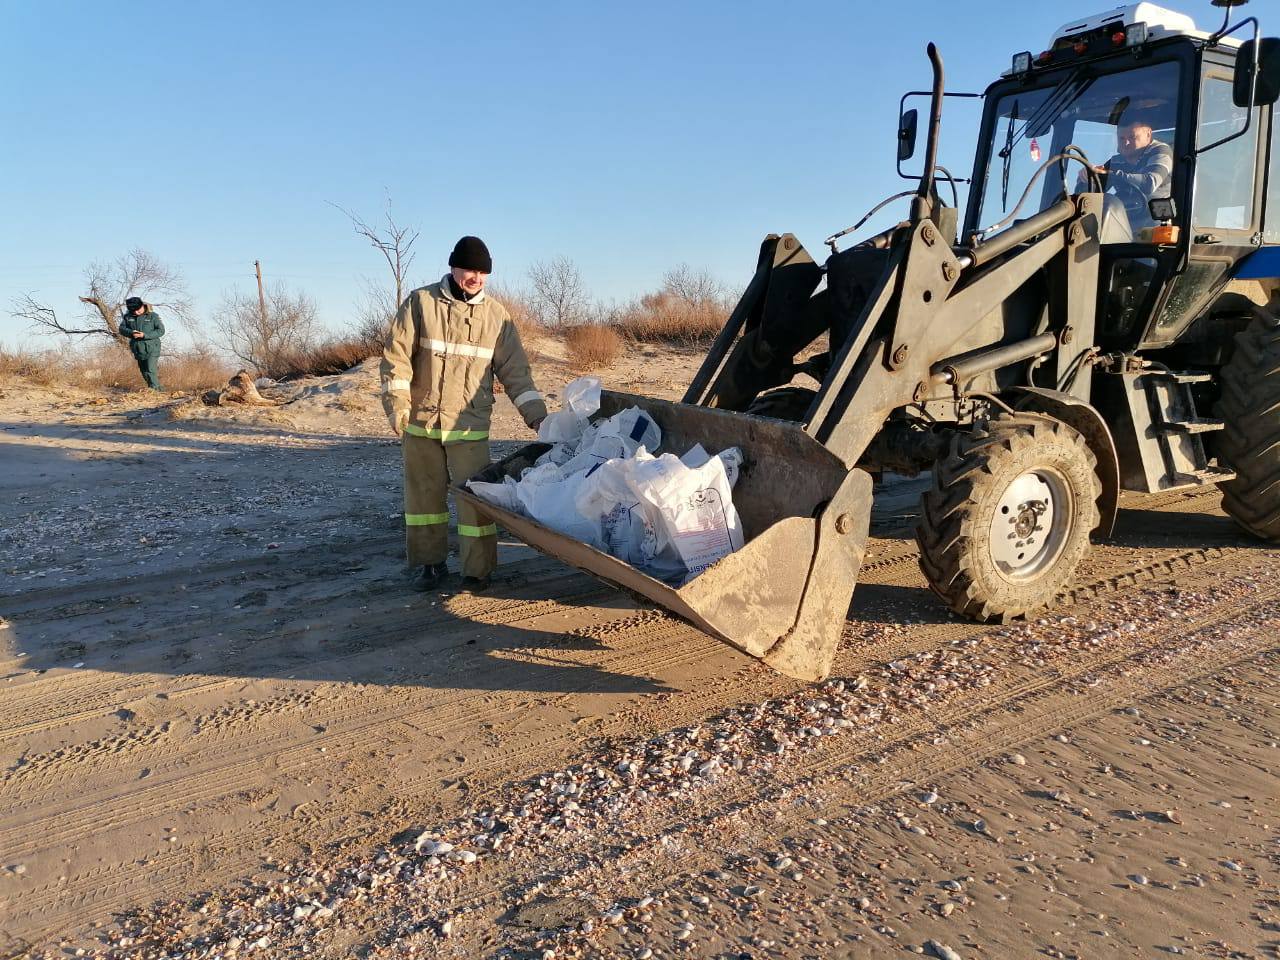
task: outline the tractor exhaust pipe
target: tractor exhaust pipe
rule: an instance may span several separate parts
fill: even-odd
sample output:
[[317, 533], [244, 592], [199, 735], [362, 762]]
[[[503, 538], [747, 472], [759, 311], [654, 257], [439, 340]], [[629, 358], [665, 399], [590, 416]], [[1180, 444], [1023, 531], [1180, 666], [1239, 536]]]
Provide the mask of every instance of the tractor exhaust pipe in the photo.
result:
[[942, 105], [944, 97], [944, 77], [942, 60], [935, 44], [930, 42], [927, 47], [927, 53], [931, 63], [933, 74], [933, 82], [928, 131], [924, 161], [924, 168], [917, 193], [912, 205], [912, 222], [918, 222], [932, 215], [933, 209], [932, 196], [934, 189], [934, 171], [936, 166]]

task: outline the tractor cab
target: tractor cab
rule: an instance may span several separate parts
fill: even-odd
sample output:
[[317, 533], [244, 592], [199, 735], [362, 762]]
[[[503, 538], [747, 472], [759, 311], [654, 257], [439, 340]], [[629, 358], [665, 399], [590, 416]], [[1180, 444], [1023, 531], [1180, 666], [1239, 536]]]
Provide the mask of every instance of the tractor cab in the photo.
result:
[[[1097, 337], [1102, 349], [1129, 350], [1223, 339], [1210, 309], [1228, 288], [1242, 263], [1266, 243], [1280, 242], [1280, 177], [1267, 175], [1278, 164], [1271, 104], [1275, 101], [1275, 41], [1257, 42], [1257, 22], [1252, 17], [1212, 34], [1198, 29], [1190, 17], [1145, 2], [1064, 24], [1041, 53], [1016, 53], [1010, 69], [988, 88], [964, 233], [977, 242], [1054, 205], [1064, 193], [1103, 192]], [[1238, 39], [1252, 25], [1254, 39]]]

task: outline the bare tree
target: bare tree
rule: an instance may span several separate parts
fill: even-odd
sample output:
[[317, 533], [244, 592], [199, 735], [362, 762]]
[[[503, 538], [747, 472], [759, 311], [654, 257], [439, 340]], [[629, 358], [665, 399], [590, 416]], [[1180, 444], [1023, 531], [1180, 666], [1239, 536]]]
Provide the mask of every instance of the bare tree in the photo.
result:
[[701, 306], [718, 302], [724, 298], [724, 286], [706, 270], [695, 270], [687, 264], [683, 263], [665, 273], [663, 280], [663, 290], [689, 306]]
[[77, 321], [62, 321], [52, 307], [27, 294], [12, 301], [10, 313], [14, 317], [30, 321], [39, 332], [72, 336], [102, 335], [114, 339], [118, 338], [119, 319], [126, 297], [135, 296], [184, 320], [191, 321], [191, 301], [181, 274], [144, 250], [135, 249], [109, 263], [93, 263], [85, 272], [83, 281], [86, 292], [78, 298], [85, 307]]
[[305, 293], [292, 294], [278, 285], [267, 294], [265, 314], [261, 311], [257, 297], [236, 291], [226, 294], [214, 317], [214, 326], [218, 333], [221, 345], [242, 362], [267, 375], [277, 374], [286, 359], [310, 346], [315, 325], [316, 305]]
[[538, 261], [529, 268], [528, 277], [531, 285], [530, 304], [542, 325], [556, 327], [571, 325], [584, 321], [589, 313], [589, 301], [586, 289], [578, 269], [571, 259], [562, 256], [549, 261]]
[[101, 331], [95, 330], [76, 330], [66, 329], [59, 320], [54, 308], [36, 299], [31, 293], [11, 299], [9, 314], [14, 318], [27, 321], [41, 333], [87, 334]]
[[334, 203], [329, 203], [348, 217], [358, 235], [365, 238], [386, 260], [391, 273], [394, 286], [396, 307], [403, 302], [406, 292], [406, 277], [415, 256], [411, 249], [419, 235], [417, 231], [397, 223], [393, 217], [391, 200], [388, 196], [385, 227], [371, 225], [357, 214]]
[[392, 299], [394, 294], [386, 287], [366, 280], [364, 297], [356, 311], [356, 337], [372, 356], [383, 349], [387, 333], [398, 309], [400, 303]]

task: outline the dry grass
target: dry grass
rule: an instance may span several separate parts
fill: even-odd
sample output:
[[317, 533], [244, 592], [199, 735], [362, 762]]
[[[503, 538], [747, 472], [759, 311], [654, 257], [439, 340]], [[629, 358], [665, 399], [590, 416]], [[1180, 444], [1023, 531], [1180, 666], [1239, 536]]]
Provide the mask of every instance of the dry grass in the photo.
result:
[[722, 329], [731, 307], [722, 300], [688, 301], [664, 291], [646, 295], [628, 305], [605, 312], [605, 319], [616, 327], [621, 334], [631, 341], [652, 342], [681, 346], [694, 346], [708, 344]]
[[613, 327], [600, 324], [589, 323], [573, 326], [566, 329], [565, 338], [569, 363], [577, 370], [588, 370], [609, 367], [615, 362], [622, 346], [622, 339]]
[[312, 376], [325, 376], [343, 373], [372, 356], [381, 355], [381, 346], [372, 344], [368, 339], [360, 338], [324, 341], [284, 357], [269, 369], [261, 371], [263, 375], [279, 380], [295, 379]]
[[41, 386], [50, 386], [59, 381], [60, 363], [57, 355], [53, 351], [30, 352], [17, 352], [0, 349], [0, 376], [23, 379]]
[[491, 283], [486, 286], [486, 294], [499, 302], [506, 308], [523, 341], [534, 335], [545, 335], [548, 329], [541, 324], [533, 307], [525, 293], [515, 288], [510, 288]]
[[[167, 390], [189, 392], [201, 391], [223, 386], [235, 370], [208, 345], [199, 345], [187, 349], [176, 351], [167, 357], [162, 353], [160, 364], [160, 382]], [[135, 367], [134, 376], [138, 375]]]
[[[143, 382], [135, 360], [125, 346], [109, 343], [92, 343], [72, 349], [16, 352], [0, 351], [0, 374], [17, 377], [41, 386], [65, 385], [93, 389], [120, 388], [134, 390], [143, 388]], [[167, 391], [199, 391], [224, 384], [233, 369], [206, 344], [193, 347], [162, 352], [159, 367], [160, 381]]]

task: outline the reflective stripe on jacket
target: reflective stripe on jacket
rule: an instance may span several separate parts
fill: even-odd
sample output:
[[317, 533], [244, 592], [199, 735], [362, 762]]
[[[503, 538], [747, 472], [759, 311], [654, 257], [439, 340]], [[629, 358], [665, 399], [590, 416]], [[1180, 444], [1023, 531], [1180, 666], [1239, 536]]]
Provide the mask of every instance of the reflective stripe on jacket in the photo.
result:
[[517, 331], [505, 307], [482, 292], [469, 302], [453, 297], [447, 277], [440, 282], [412, 291], [398, 311], [386, 338], [380, 372], [385, 403], [395, 403], [398, 397], [409, 400], [411, 433], [448, 439], [487, 437], [494, 398], [492, 381], [495, 374], [528, 426], [547, 414], [546, 406], [532, 379], [528, 360]]

